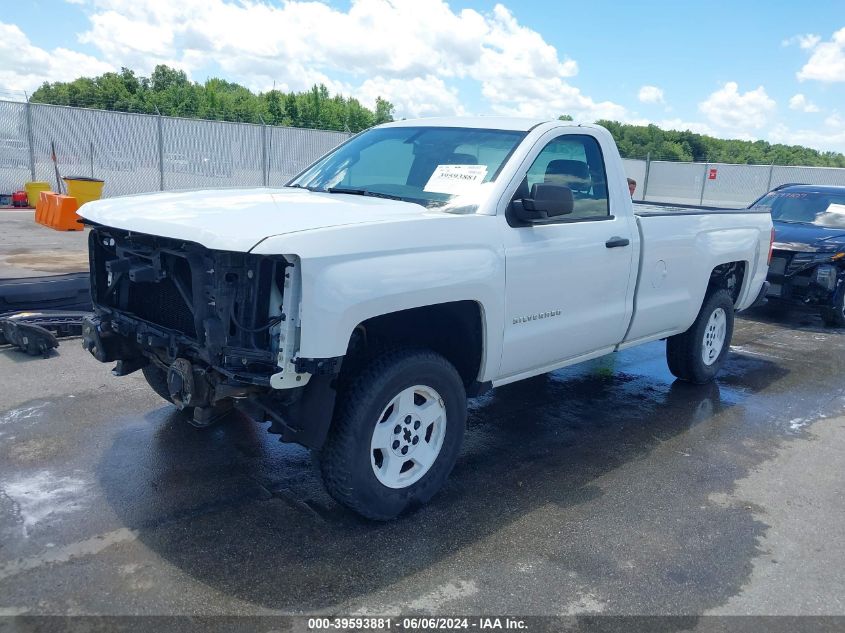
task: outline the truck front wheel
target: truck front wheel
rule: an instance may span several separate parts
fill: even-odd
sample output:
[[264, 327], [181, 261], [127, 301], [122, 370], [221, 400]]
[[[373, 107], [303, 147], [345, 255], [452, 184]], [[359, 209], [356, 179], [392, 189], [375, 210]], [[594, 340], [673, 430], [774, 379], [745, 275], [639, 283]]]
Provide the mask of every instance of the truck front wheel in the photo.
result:
[[376, 520], [392, 519], [407, 509], [426, 503], [444, 484], [456, 461], [462, 442], [466, 418], [466, 396], [462, 380], [453, 365], [439, 354], [425, 350], [399, 350], [377, 357], [352, 378], [342, 391], [329, 436], [320, 454], [320, 466], [325, 485], [334, 499], [364, 516]]
[[668, 338], [666, 350], [668, 365], [672, 374], [678, 378], [697, 384], [703, 384], [712, 380], [718, 372], [728, 352], [734, 327], [734, 310], [733, 299], [727, 290], [719, 290], [707, 296], [695, 321], [686, 332]]
[[[176, 405], [170, 393], [167, 380], [167, 372], [153, 363], [150, 363], [142, 368], [143, 375], [151, 389], [169, 403]], [[194, 407], [186, 407], [181, 410], [190, 421], [193, 417], [194, 411]], [[197, 428], [204, 428], [204, 426], [192, 423], [191, 424]]]
[[156, 393], [161, 397], [172, 404], [174, 404], [173, 400], [170, 394], [167, 382], [167, 374], [164, 370], [150, 362], [150, 363], [142, 368], [142, 373], [148, 384], [153, 390]]

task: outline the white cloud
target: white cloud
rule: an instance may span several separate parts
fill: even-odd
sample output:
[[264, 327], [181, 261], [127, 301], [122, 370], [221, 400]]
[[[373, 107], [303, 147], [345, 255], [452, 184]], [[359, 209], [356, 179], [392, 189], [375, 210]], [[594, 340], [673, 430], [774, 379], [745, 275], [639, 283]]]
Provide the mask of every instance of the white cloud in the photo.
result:
[[[411, 117], [461, 115], [465, 113], [456, 90], [447, 86], [441, 79], [433, 76], [428, 76], [404, 80], [379, 77], [366, 80], [353, 94], [364, 103], [375, 103], [377, 97], [385, 98], [395, 106], [397, 111]], [[346, 90], [347, 94], [354, 91]]]
[[96, 75], [113, 70], [112, 65], [85, 54], [63, 48], [56, 48], [50, 51], [34, 46], [17, 25], [0, 22], [0, 85], [6, 91], [32, 92], [45, 81], [67, 80], [83, 75]]
[[791, 97], [788, 103], [790, 109], [797, 110], [808, 113], [812, 113], [819, 112], [819, 107], [810, 101], [803, 94], [799, 93]]
[[800, 48], [805, 49], [812, 49], [818, 44], [821, 39], [819, 35], [812, 34], [808, 34], [803, 36], [798, 36], [798, 41]]
[[792, 145], [801, 145], [815, 148], [821, 150], [841, 152], [845, 151], [845, 119], [836, 112], [825, 119], [825, 127], [817, 130], [803, 129], [793, 130], [782, 124], [774, 125], [768, 136], [769, 140], [776, 143], [782, 143]]
[[678, 118], [672, 119], [666, 119], [655, 122], [658, 127], [668, 130], [686, 131], [688, 130], [695, 133], [716, 136], [720, 135], [704, 122], [688, 121]]
[[821, 129], [792, 129], [783, 124], [778, 124], [773, 127], [768, 136], [769, 140], [773, 142], [807, 146], [822, 150], [845, 152], [845, 118], [838, 111], [834, 111], [825, 118]]
[[648, 104], [665, 104], [664, 91], [660, 87], [649, 85], [644, 85], [639, 89], [638, 98], [640, 102]]
[[830, 129], [836, 131], [845, 131], [845, 120], [838, 112], [834, 112], [824, 120], [824, 124]]
[[628, 119], [628, 111], [623, 107], [610, 101], [596, 102], [582, 94], [579, 90], [558, 79], [540, 80], [517, 95], [512, 94], [507, 91], [500, 91], [495, 87], [488, 84], [482, 92], [490, 104], [494, 113], [509, 116], [536, 118], [554, 118], [559, 113], [572, 115], [575, 121], [590, 122], [601, 119], [617, 120], [624, 121]]
[[550, 117], [566, 112], [580, 119], [623, 118], [628, 114], [619, 104], [592, 100], [568, 81], [578, 73], [577, 62], [562, 55], [537, 32], [521, 25], [506, 7], [498, 3], [489, 14], [470, 9], [452, 10], [444, 0], [353, 0], [346, 11], [318, 1], [290, 0], [278, 6], [252, 0], [233, 2], [225, 0], [90, 0], [90, 27], [79, 40], [99, 49], [104, 58], [147, 75], [157, 63], [168, 63], [190, 73], [217, 64], [230, 79], [263, 91], [275, 84], [287, 90], [304, 90], [316, 82], [369, 99], [377, 89], [397, 105], [397, 116], [461, 112], [455, 82], [477, 81], [491, 111]]
[[782, 46], [786, 47], [797, 43], [799, 47], [803, 49], [812, 49], [822, 40], [821, 36], [814, 34], [804, 34], [802, 35], [797, 35], [782, 41]]
[[812, 51], [810, 58], [797, 74], [797, 78], [802, 81], [807, 80], [816, 80], [824, 82], [845, 82], [845, 28], [842, 28], [833, 34], [831, 40], [822, 42], [820, 37], [808, 41], [801, 47]]
[[764, 127], [769, 121], [770, 117], [776, 108], [776, 102], [768, 96], [763, 86], [751, 91], [740, 93], [737, 82], [728, 82], [720, 89], [714, 92], [704, 101], [699, 104], [699, 109], [715, 127], [731, 131], [743, 138], [751, 136], [748, 130], [756, 130]]

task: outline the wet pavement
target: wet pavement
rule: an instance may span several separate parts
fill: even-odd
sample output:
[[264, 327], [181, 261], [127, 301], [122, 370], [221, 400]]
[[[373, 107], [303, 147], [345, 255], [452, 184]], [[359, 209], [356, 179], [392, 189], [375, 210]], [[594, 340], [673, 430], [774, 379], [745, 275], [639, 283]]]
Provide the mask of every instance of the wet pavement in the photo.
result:
[[733, 352], [717, 383], [699, 388], [674, 381], [665, 365], [663, 344], [656, 343], [504, 388], [472, 402], [464, 448], [447, 487], [425, 508], [388, 524], [368, 523], [337, 505], [325, 493], [307, 450], [280, 443], [261, 426], [239, 417], [208, 432], [195, 431], [137, 375], [117, 379], [69, 339], [52, 359], [33, 359], [7, 349], [0, 354], [0, 613], [189, 614], [348, 613], [535, 614], [680, 614], [729, 613], [845, 614], [845, 499], [843, 477], [845, 470], [845, 332], [823, 327], [817, 316], [763, 310], [737, 322]]

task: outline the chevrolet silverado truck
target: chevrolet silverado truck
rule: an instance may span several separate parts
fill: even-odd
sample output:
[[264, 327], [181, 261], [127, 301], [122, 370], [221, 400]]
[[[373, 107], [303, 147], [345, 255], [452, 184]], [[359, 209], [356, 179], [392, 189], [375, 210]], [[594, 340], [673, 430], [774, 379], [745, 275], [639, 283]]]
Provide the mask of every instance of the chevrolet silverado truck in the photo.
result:
[[775, 231], [772, 257], [768, 278], [770, 285], [767, 298], [775, 302], [797, 304], [816, 307], [826, 325], [845, 327], [845, 187], [787, 184], [773, 190], [752, 204], [752, 208], [771, 212]]
[[358, 134], [314, 163], [284, 187], [160, 193], [90, 202], [79, 210], [90, 229], [91, 284], [95, 315], [84, 323], [83, 345], [101, 362], [115, 362], [115, 376], [141, 370], [152, 390], [187, 413], [194, 426], [207, 426], [234, 408], [270, 424], [269, 430], [315, 451], [326, 487], [335, 499], [368, 518], [385, 520], [431, 499], [447, 478], [462, 447], [467, 399], [495, 387], [663, 338], [670, 371], [680, 379], [700, 384], [712, 380], [728, 353], [736, 311], [752, 306], [764, 294], [772, 226], [768, 210], [693, 211], [632, 205], [620, 156], [610, 134], [599, 126], [493, 117], [396, 121]]

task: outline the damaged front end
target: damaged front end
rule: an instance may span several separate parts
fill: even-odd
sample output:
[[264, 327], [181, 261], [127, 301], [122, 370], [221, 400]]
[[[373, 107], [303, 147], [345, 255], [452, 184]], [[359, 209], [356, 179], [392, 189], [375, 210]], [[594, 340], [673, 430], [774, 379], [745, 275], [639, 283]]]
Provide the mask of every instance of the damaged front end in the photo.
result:
[[845, 252], [819, 252], [815, 250], [797, 250], [784, 247], [787, 245], [775, 243], [769, 269], [768, 278], [770, 282], [769, 297], [802, 304], [826, 306], [831, 304], [845, 277]]
[[333, 407], [335, 391], [325, 392], [333, 371], [316, 378], [305, 371], [297, 371], [299, 328], [300, 275], [298, 258], [212, 250], [195, 243], [97, 226], [89, 234], [92, 297], [96, 315], [83, 323], [83, 346], [102, 362], [117, 362], [113, 372], [120, 377], [152, 364], [166, 374], [166, 390], [171, 401], [181, 409], [193, 409], [194, 424], [206, 426], [238, 404], [256, 418], [274, 421], [271, 430], [282, 434], [284, 439], [309, 445], [322, 443], [326, 429], [306, 429], [296, 411], [318, 394]]

